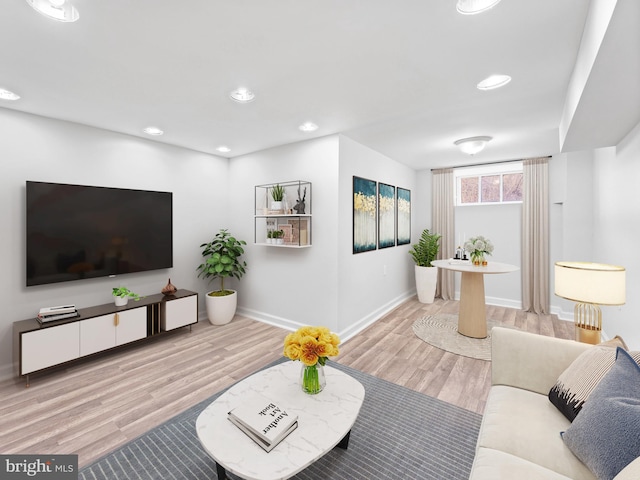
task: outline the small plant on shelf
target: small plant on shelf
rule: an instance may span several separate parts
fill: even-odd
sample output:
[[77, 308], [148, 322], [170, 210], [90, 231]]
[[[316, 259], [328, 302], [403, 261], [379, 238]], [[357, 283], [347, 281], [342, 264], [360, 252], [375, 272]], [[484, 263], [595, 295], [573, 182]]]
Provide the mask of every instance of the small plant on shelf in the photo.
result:
[[284, 189], [281, 185], [277, 184], [271, 188], [271, 194], [274, 201], [279, 202], [283, 200], [284, 194]]

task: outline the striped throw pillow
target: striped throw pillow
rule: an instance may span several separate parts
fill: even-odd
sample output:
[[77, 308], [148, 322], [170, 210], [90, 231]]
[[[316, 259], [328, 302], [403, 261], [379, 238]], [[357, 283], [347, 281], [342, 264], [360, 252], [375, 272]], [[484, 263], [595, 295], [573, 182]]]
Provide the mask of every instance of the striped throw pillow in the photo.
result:
[[615, 363], [617, 346], [627, 350], [627, 346], [621, 338], [617, 336], [610, 340], [594, 346], [581, 354], [560, 376], [549, 392], [548, 398], [569, 421], [573, 421], [582, 408], [588, 397], [600, 381], [609, 371]]

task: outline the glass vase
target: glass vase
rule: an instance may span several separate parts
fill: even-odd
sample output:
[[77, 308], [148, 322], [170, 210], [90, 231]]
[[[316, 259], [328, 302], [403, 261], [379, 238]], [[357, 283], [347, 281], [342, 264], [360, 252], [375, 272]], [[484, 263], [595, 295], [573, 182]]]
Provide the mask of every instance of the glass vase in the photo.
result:
[[483, 254], [479, 253], [472, 253], [471, 256], [472, 263], [476, 266], [482, 265], [485, 260], [485, 258]]
[[323, 366], [319, 364], [309, 366], [302, 364], [300, 380], [302, 391], [308, 394], [316, 394], [322, 391], [326, 384], [326, 380]]

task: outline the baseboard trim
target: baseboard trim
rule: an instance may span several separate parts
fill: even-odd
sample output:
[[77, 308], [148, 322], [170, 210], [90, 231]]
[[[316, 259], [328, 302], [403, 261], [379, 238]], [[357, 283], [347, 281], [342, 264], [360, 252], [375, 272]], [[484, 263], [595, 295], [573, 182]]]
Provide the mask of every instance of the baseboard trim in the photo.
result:
[[[337, 332], [343, 344], [345, 342], [381, 318], [395, 308], [403, 303], [410, 298], [415, 295], [415, 291], [411, 292], [406, 292], [376, 309], [367, 315], [346, 328], [341, 329]], [[289, 319], [242, 307], [238, 307], [237, 314], [241, 315], [254, 320], [271, 325], [289, 330], [294, 331], [301, 327], [306, 325]]]

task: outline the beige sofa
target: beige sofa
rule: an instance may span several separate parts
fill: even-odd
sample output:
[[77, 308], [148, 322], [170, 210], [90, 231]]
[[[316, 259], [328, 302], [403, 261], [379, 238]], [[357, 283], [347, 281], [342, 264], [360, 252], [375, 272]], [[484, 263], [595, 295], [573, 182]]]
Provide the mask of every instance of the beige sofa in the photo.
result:
[[[547, 398], [548, 392], [563, 371], [590, 345], [504, 328], [493, 328], [492, 333], [492, 385], [486, 406], [480, 430], [470, 480], [547, 480], [591, 480], [596, 478], [583, 463], [578, 460], [566, 446], [559, 433], [568, 429], [570, 423]], [[620, 472], [614, 480], [640, 480], [640, 457]]]

